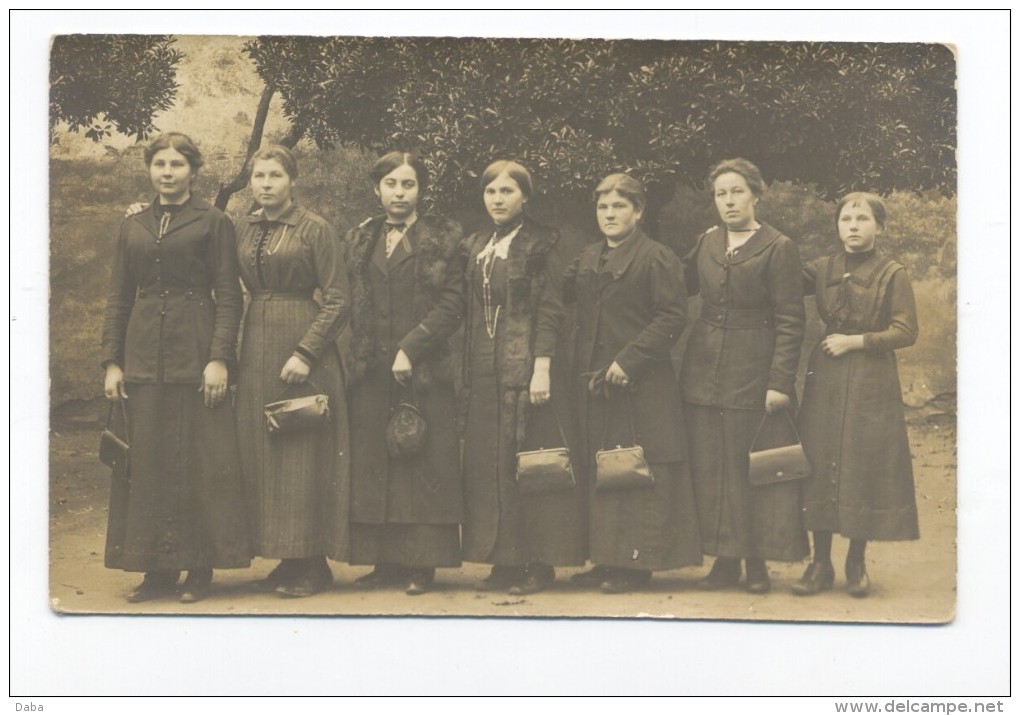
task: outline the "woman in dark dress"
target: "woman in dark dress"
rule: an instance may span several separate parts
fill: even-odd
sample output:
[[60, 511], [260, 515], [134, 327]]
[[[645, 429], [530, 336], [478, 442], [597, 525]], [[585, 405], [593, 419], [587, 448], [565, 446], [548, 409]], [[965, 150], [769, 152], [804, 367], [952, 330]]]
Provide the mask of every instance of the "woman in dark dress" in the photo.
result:
[[912, 288], [905, 267], [876, 252], [876, 239], [885, 228], [886, 210], [881, 198], [869, 193], [851, 193], [837, 204], [836, 223], [843, 250], [810, 263], [805, 270], [806, 291], [815, 295], [819, 313], [826, 326], [826, 337], [815, 347], [810, 358], [800, 419], [801, 435], [814, 473], [803, 487], [805, 527], [813, 531], [814, 557], [801, 580], [792, 587], [797, 595], [811, 595], [832, 587], [834, 579], [830, 548], [834, 531], [851, 540], [845, 566], [847, 592], [856, 597], [865, 597], [871, 589], [865, 566], [865, 550], [868, 540], [911, 540], [919, 537], [913, 477], [895, 350], [915, 343], [918, 329]]
[[[804, 305], [799, 252], [793, 241], [755, 217], [755, 207], [765, 187], [759, 169], [746, 159], [725, 160], [714, 167], [709, 176], [722, 225], [704, 233], [686, 258], [688, 290], [701, 295], [702, 307], [689, 338], [681, 371], [701, 533], [705, 552], [717, 557], [710, 573], [700, 584], [708, 590], [736, 586], [741, 576], [740, 559], [746, 560], [746, 590], [752, 593], [767, 593], [771, 587], [765, 560], [797, 561], [807, 554], [807, 541], [801, 519], [798, 486], [794, 481], [760, 486], [749, 485], [749, 449], [762, 449], [796, 442], [791, 423], [783, 415], [763, 422], [763, 415], [792, 409], [795, 378], [804, 330]], [[754, 433], [763, 426], [756, 442]]]
[[102, 337], [106, 398], [128, 403], [130, 463], [127, 474], [118, 474], [112, 486], [105, 561], [107, 567], [146, 573], [143, 581], [126, 598], [134, 603], [173, 593], [181, 570], [189, 570], [179, 596], [181, 602], [195, 602], [208, 595], [214, 568], [248, 567], [252, 552], [246, 524], [233, 410], [227, 397], [228, 367], [236, 361], [236, 337], [242, 309], [234, 230], [227, 216], [191, 194], [192, 181], [203, 160], [191, 138], [179, 133], [167, 133], [152, 141], [144, 156], [157, 197], [145, 210], [125, 218], [118, 237]]
[[[596, 212], [603, 240], [585, 248], [565, 273], [564, 296], [577, 305], [576, 364], [582, 449], [575, 452], [589, 475], [589, 549], [594, 568], [571, 577], [574, 582], [599, 587], [606, 593], [622, 593], [648, 584], [653, 572], [701, 563], [701, 549], [693, 490], [688, 464], [681, 399], [669, 352], [679, 339], [686, 322], [686, 293], [681, 262], [669, 248], [648, 238], [638, 225], [646, 202], [642, 184], [626, 174], [614, 174], [605, 178], [595, 190]], [[614, 492], [596, 489], [595, 453], [600, 449], [636, 444], [642, 447], [655, 483]]]
[[[448, 340], [462, 323], [464, 311], [462, 232], [458, 223], [442, 216], [418, 213], [418, 200], [427, 187], [427, 171], [423, 161], [412, 153], [392, 152], [380, 158], [371, 170], [372, 185], [385, 213], [367, 220], [345, 236], [344, 249], [352, 290], [352, 311], [349, 350], [352, 468], [351, 529], [351, 564], [374, 565], [374, 569], [354, 582], [361, 589], [402, 585], [409, 595], [423, 594], [432, 588], [436, 568], [460, 566], [460, 526], [463, 516], [463, 493], [460, 473], [453, 377]], [[394, 458], [387, 449], [387, 429], [394, 406], [407, 401], [416, 405], [428, 426], [424, 446], [418, 454]]]
[[534, 494], [520, 494], [516, 480], [517, 451], [562, 446], [569, 413], [561, 385], [553, 385], [552, 367], [563, 311], [560, 293], [562, 265], [556, 252], [558, 233], [527, 218], [524, 209], [534, 190], [528, 169], [513, 161], [496, 161], [482, 173], [483, 201], [494, 225], [467, 238], [467, 284], [468, 298], [464, 359], [465, 388], [468, 392], [464, 449], [466, 516], [464, 528], [464, 560], [492, 564], [491, 574], [476, 584], [478, 590], [530, 594], [545, 590], [555, 579], [554, 565], [583, 565], [585, 556], [582, 490], [578, 487]]
[[[241, 275], [251, 299], [244, 321], [237, 402], [239, 435], [249, 517], [257, 555], [282, 560], [257, 587], [293, 598], [318, 593], [333, 581], [326, 557], [346, 561], [348, 550], [348, 521], [350, 484], [348, 423], [341, 365], [335, 340], [347, 323], [350, 307], [347, 275], [336, 236], [328, 221], [295, 202], [292, 193], [299, 172], [293, 154], [283, 146], [269, 146], [256, 152], [251, 161], [251, 189], [259, 209], [241, 221], [238, 247]], [[327, 394], [331, 413], [329, 424], [315, 430], [272, 436], [267, 433], [263, 406], [277, 399], [315, 393]]]

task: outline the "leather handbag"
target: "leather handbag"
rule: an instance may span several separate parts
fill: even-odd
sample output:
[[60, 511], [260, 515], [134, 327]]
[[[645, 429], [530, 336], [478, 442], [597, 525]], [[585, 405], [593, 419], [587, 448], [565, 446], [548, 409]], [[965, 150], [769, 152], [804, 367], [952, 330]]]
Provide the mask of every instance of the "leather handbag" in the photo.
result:
[[425, 446], [428, 430], [427, 423], [418, 407], [412, 381], [410, 400], [405, 400], [399, 403], [391, 409], [391, 414], [386, 431], [386, 442], [388, 452], [391, 458], [404, 459], [414, 456], [422, 452]]
[[517, 470], [516, 474], [518, 489], [521, 494], [536, 494], [563, 491], [574, 488], [576, 484], [572, 468], [567, 440], [558, 416], [550, 405], [549, 409], [553, 411], [559, 434], [564, 446], [517, 452]]
[[749, 483], [754, 486], [768, 485], [795, 480], [805, 479], [811, 476], [812, 470], [793, 420], [788, 410], [784, 410], [787, 419], [793, 429], [797, 442], [791, 445], [756, 451], [754, 446], [769, 415], [764, 415], [749, 449]]
[[604, 447], [610, 417], [608, 413], [602, 439], [603, 448], [597, 451], [595, 457], [596, 465], [595, 490], [599, 492], [620, 491], [647, 488], [654, 486], [654, 477], [645, 457], [643, 449], [640, 445], [634, 423], [633, 408], [629, 389], [624, 389], [627, 403], [627, 410], [632, 436], [633, 446], [620, 446], [610, 449]]
[[127, 412], [124, 400], [111, 401], [105, 427], [101, 432], [99, 450], [99, 459], [106, 465], [116, 471], [120, 468], [124, 468], [128, 465], [130, 453], [130, 446], [126, 439], [119, 437], [111, 427], [115, 402], [120, 405], [123, 421], [125, 438], [130, 435]]
[[[298, 397], [278, 399], [265, 405], [264, 412], [267, 432], [274, 437], [317, 430], [321, 429], [330, 423], [331, 415], [328, 396], [320, 391], [311, 380], [303, 384], [317, 392], [307, 395]], [[287, 394], [288, 389], [284, 389], [280, 396]]]

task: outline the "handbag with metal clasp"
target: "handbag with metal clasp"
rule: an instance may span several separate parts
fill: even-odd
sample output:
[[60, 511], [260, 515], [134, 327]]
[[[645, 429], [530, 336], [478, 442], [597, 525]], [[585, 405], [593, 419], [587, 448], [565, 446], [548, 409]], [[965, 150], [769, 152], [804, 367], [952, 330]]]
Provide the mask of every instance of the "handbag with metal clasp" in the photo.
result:
[[568, 443], [558, 416], [550, 403], [549, 409], [553, 411], [560, 437], [563, 443], [563, 447], [546, 448], [517, 452], [517, 481], [518, 489], [521, 494], [533, 494], [563, 491], [574, 488], [576, 484], [572, 468]]
[[[310, 379], [303, 384], [316, 392], [305, 396], [281, 399], [268, 403], [263, 407], [268, 434], [274, 437], [320, 429], [329, 424], [331, 415], [328, 396], [320, 391]], [[285, 394], [290, 388], [285, 388], [281, 395]]]
[[[654, 477], [645, 457], [643, 449], [639, 444], [634, 422], [633, 408], [629, 389], [624, 389], [633, 445], [625, 447], [619, 445], [611, 449], [602, 448], [596, 452], [596, 458], [595, 491], [600, 492], [628, 490], [646, 488], [654, 486]], [[604, 447], [610, 416], [608, 411], [602, 441]]]
[[791, 445], [763, 450], [755, 451], [754, 446], [769, 415], [764, 415], [749, 449], [749, 484], [756, 486], [766, 485], [809, 478], [813, 472], [806, 455], [799, 434], [788, 410], [783, 410], [796, 436], [797, 442]]

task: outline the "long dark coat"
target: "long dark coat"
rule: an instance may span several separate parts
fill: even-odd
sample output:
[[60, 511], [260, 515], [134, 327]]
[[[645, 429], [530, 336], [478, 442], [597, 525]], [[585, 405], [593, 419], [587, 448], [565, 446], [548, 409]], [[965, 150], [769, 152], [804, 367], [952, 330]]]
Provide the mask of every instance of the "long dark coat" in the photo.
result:
[[235, 251], [235, 227], [224, 214], [196, 196], [191, 198], [170, 222], [164, 235], [160, 238], [155, 199], [148, 209], [125, 219], [120, 230], [105, 317], [102, 341], [102, 362], [114, 362], [123, 369], [127, 383], [201, 383], [203, 370], [210, 360], [219, 359], [231, 364], [236, 360], [237, 332], [243, 308]]
[[[564, 312], [560, 292], [563, 262], [557, 251], [558, 232], [526, 218], [510, 245], [506, 261], [497, 259], [492, 273], [494, 305], [501, 305], [494, 338], [488, 336], [485, 325], [481, 273], [477, 258], [492, 236], [492, 230], [475, 233], [465, 241], [468, 305], [463, 364], [467, 403], [464, 459], [466, 514], [464, 529], [464, 559], [501, 565], [520, 565], [537, 561], [553, 565], [582, 565], [585, 557], [583, 488], [533, 495], [520, 495], [516, 481], [516, 455], [518, 451], [563, 446], [564, 438], [557, 426], [557, 418], [566, 433], [569, 425], [566, 375], [555, 354]], [[536, 356], [552, 356], [550, 406], [530, 406], [529, 391]]]
[[[565, 274], [564, 292], [568, 301], [577, 301], [577, 318], [575, 361], [580, 442], [579, 456], [593, 478], [595, 452], [603, 447], [640, 444], [657, 480], [653, 488], [611, 493], [594, 492], [594, 479], [589, 484], [590, 559], [597, 564], [642, 569], [668, 569], [702, 562], [694, 498], [688, 466], [683, 413], [679, 391], [669, 352], [680, 337], [686, 322], [686, 294], [682, 267], [674, 252], [637, 231], [621, 245], [610, 251], [603, 267], [599, 267], [605, 241], [589, 245], [578, 255]], [[590, 394], [583, 373], [603, 369], [615, 361], [628, 374], [630, 401], [616, 388], [608, 399]]]
[[[337, 238], [331, 225], [320, 216], [296, 204], [275, 221], [267, 221], [260, 210], [241, 221], [238, 248], [242, 278], [252, 297], [244, 321], [237, 402], [239, 435], [249, 517], [258, 555], [274, 558], [297, 558], [325, 555], [340, 561], [347, 559], [349, 539], [349, 425], [342, 370], [335, 340], [346, 324], [350, 313], [349, 286]], [[322, 392], [330, 397], [332, 420], [324, 429], [270, 437], [265, 428], [263, 405], [281, 398]], [[279, 378], [285, 362], [295, 353], [312, 364], [308, 385], [287, 387]], [[269, 232], [260, 250], [260, 239], [264, 230]]]
[[800, 422], [801, 436], [814, 473], [804, 486], [804, 518], [807, 529], [837, 532], [851, 539], [905, 540], [919, 537], [913, 477], [895, 350], [914, 344], [918, 329], [913, 293], [906, 270], [896, 262], [876, 254], [851, 273], [846, 272], [846, 254], [817, 259], [805, 268], [808, 291], [815, 294], [820, 316], [826, 325], [826, 334], [864, 335], [864, 350], [853, 351], [838, 358], [829, 357], [817, 345], [810, 357]]
[[[463, 233], [458, 222], [437, 216], [423, 215], [411, 226], [389, 260], [385, 255], [384, 217], [375, 217], [347, 233], [343, 246], [351, 283], [353, 310], [351, 319], [349, 392], [351, 409], [352, 483], [351, 520], [358, 523], [457, 524], [463, 520], [463, 495], [456, 424], [456, 405], [448, 339], [461, 325], [464, 315], [463, 254], [459, 251]], [[411, 459], [391, 460], [387, 451], [385, 436], [393, 405], [413, 397], [429, 426], [424, 453]], [[403, 349], [413, 365], [414, 394], [397, 384], [390, 369], [399, 349]]]
[[236, 338], [242, 303], [233, 226], [224, 214], [194, 196], [171, 216], [161, 236], [156, 200], [149, 209], [124, 220], [118, 237], [102, 337], [103, 364], [112, 362], [123, 369], [127, 384], [131, 455], [128, 471], [118, 471], [112, 484], [105, 561], [108, 567], [136, 571], [167, 571], [205, 567], [245, 567], [253, 554], [246, 523], [233, 409], [228, 400], [208, 409], [199, 390], [204, 368], [212, 359], [234, 365]]
[[[805, 314], [799, 252], [793, 241], [765, 223], [746, 243], [727, 257], [725, 227], [716, 227], [703, 234], [685, 260], [689, 292], [701, 294], [702, 308], [688, 339], [681, 375], [702, 539], [705, 553], [728, 557], [798, 560], [807, 553], [807, 540], [801, 522], [798, 486], [792, 482], [753, 487], [748, 483], [749, 451], [763, 416], [766, 391], [775, 390], [794, 398], [794, 383], [803, 337]], [[795, 441], [786, 420], [779, 416], [769, 420], [755, 448], [762, 449]]]

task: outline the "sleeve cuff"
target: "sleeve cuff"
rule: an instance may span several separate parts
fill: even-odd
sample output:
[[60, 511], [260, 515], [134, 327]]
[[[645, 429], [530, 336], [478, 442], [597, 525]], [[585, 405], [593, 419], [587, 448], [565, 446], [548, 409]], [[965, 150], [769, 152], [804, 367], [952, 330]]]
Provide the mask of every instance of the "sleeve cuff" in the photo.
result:
[[299, 345], [294, 351], [293, 355], [303, 361], [311, 367], [315, 365], [317, 361], [317, 357], [309, 350], [303, 346]]

